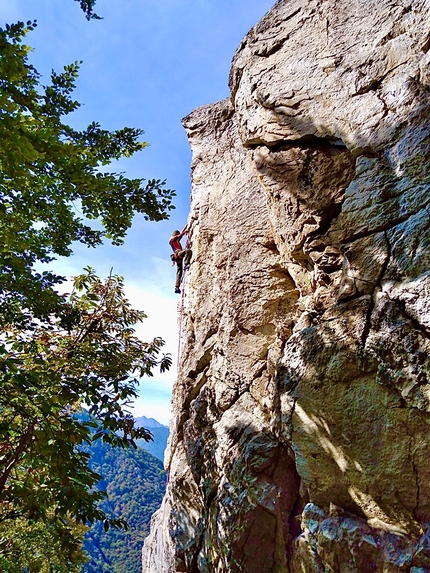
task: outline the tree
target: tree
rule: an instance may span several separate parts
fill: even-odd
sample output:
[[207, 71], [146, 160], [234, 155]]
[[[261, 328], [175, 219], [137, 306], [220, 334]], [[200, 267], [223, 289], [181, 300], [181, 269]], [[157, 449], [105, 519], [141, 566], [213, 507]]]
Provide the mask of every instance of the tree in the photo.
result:
[[[71, 516], [82, 524], [106, 518], [97, 505], [104, 494], [93, 488], [102, 478], [88, 468], [89, 455], [79, 446], [99, 439], [119, 447], [136, 446], [135, 439], [151, 437], [144, 428], [135, 428], [133, 417], [126, 407], [136, 395], [137, 377], [151, 376], [153, 367], [159, 365], [162, 371], [171, 366], [170, 356], [159, 356], [163, 342], [160, 338], [145, 344], [134, 335], [134, 325], [145, 316], [143, 312], [132, 309], [123, 292], [123, 279], [112, 275], [103, 283], [89, 267], [84, 274], [75, 278], [73, 291], [68, 297], [63, 313], [46, 323], [34, 324], [31, 330], [15, 328], [4, 332], [6, 337], [0, 361], [2, 392], [0, 396], [0, 453], [0, 522], [20, 517], [47, 520], [55, 507], [55, 516], [62, 519]], [[82, 403], [88, 412], [88, 416], [78, 416]], [[112, 525], [123, 525], [113, 520]]]
[[[94, 122], [81, 132], [64, 123], [64, 118], [80, 105], [71, 98], [78, 71], [77, 63], [65, 67], [61, 74], [52, 73], [51, 85], [41, 86], [39, 74], [28, 61], [29, 48], [21, 41], [34, 24], [16, 23], [0, 30], [0, 470], [0, 533], [15, 531], [16, 541], [28, 539], [25, 551], [29, 552], [38, 527], [44, 524], [43, 532], [65, 557], [65, 563], [72, 558], [63, 533], [70, 521], [84, 524], [103, 519], [105, 526], [125, 526], [121, 520], [108, 519], [98, 505], [104, 494], [95, 487], [101, 477], [88, 467], [89, 456], [80, 446], [98, 439], [119, 447], [135, 446], [135, 439], [150, 437], [144, 429], [135, 429], [127, 404], [136, 395], [137, 377], [151, 374], [154, 367], [169, 368], [170, 357], [161, 355], [162, 339], [144, 343], [135, 338], [134, 327], [145, 315], [131, 308], [124, 295], [122, 278], [112, 275], [102, 282], [90, 268], [75, 280], [72, 294], [64, 296], [58, 293], [59, 286], [65, 279], [51, 271], [37, 272], [35, 263], [51, 263], [58, 256], [70, 256], [75, 240], [93, 248], [107, 238], [120, 245], [135, 213], [140, 213], [148, 220], [165, 220], [172, 207], [173, 192], [160, 180], [127, 179], [123, 174], [99, 170], [114, 160], [142, 149], [147, 145], [139, 140], [142, 130], [126, 128], [109, 133]], [[0, 542], [0, 559], [6, 558], [11, 546]], [[77, 415], [83, 404], [91, 416]], [[101, 221], [102, 230], [90, 222]], [[79, 217], [77, 206], [85, 218]]]

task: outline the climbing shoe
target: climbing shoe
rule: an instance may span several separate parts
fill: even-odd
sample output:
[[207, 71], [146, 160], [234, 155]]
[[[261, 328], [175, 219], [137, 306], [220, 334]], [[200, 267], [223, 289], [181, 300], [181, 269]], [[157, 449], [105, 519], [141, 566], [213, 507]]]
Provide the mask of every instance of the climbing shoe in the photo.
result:
[[181, 292], [182, 291], [178, 288], [175, 288], [175, 292], [176, 294], [180, 294]]

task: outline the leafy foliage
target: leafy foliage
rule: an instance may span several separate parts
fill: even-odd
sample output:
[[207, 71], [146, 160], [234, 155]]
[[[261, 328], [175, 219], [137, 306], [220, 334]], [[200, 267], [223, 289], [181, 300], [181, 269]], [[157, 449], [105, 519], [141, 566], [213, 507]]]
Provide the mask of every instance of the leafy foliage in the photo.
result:
[[[75, 278], [75, 286], [66, 303], [66, 312], [46, 324], [34, 324], [31, 331], [16, 329], [4, 332], [7, 337], [0, 358], [0, 379], [3, 385], [0, 400], [0, 521], [18, 517], [47, 520], [53, 507], [58, 518], [72, 517], [83, 523], [105, 518], [97, 504], [103, 496], [102, 492], [92, 489], [101, 477], [88, 468], [89, 455], [79, 447], [84, 443], [90, 443], [101, 438], [104, 442], [121, 447], [136, 446], [135, 439], [150, 439], [150, 434], [143, 428], [135, 428], [133, 417], [126, 407], [130, 400], [136, 397], [137, 376], [152, 376], [152, 368], [159, 365], [162, 371], [170, 366], [170, 356], [158, 356], [163, 342], [160, 338], [145, 344], [134, 335], [134, 326], [145, 314], [132, 309], [124, 296], [122, 277], [111, 276], [103, 283], [89, 267], [86, 273]], [[75, 415], [83, 402], [92, 418], [85, 420]], [[123, 523], [112, 521], [117, 527]]]
[[51, 522], [31, 522], [21, 519], [0, 524], [0, 571], [7, 573], [82, 573], [82, 563], [87, 560], [82, 547], [82, 536], [87, 528], [68, 520], [60, 524]]
[[143, 450], [117, 450], [99, 441], [90, 446], [91, 459], [90, 464], [93, 470], [103, 476], [102, 486], [106, 489], [109, 497], [101, 502], [101, 506], [105, 512], [113, 518], [126, 520], [130, 526], [128, 531], [111, 529], [107, 532], [104, 531], [101, 523], [95, 523], [85, 536], [85, 549], [89, 555], [89, 561], [84, 567], [82, 573], [141, 573], [141, 551], [144, 539], [148, 534], [152, 514], [160, 507], [165, 488], [166, 474], [160, 462]]
[[74, 0], [80, 2], [81, 9], [83, 10], [88, 20], [93, 19], [100, 19], [100, 17], [96, 14], [93, 11], [96, 0]]

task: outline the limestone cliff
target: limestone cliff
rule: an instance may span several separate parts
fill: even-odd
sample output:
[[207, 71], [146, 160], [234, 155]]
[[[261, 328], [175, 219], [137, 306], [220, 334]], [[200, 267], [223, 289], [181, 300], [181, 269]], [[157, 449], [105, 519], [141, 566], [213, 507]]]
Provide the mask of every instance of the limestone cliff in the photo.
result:
[[259, 24], [249, 32], [234, 57], [230, 79], [231, 99], [196, 110], [183, 121], [193, 150], [190, 224], [193, 252], [180, 319], [182, 345], [179, 374], [173, 395], [174, 415], [167, 464], [170, 478], [162, 509], [156, 514], [143, 554], [143, 573], [261, 573], [430, 572], [430, 387], [429, 378], [430, 316], [429, 228], [430, 88], [430, 2], [426, 0], [280, 0]]

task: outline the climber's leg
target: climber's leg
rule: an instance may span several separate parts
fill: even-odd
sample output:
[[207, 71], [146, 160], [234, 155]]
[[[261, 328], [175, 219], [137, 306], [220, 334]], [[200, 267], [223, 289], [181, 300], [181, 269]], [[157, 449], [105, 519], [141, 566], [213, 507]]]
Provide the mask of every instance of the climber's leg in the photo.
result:
[[180, 251], [176, 260], [177, 269], [176, 271], [175, 292], [180, 292], [179, 288], [181, 283], [183, 272], [183, 256], [180, 254], [184, 251]]

